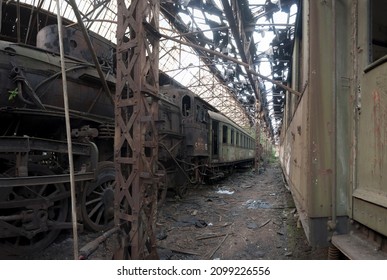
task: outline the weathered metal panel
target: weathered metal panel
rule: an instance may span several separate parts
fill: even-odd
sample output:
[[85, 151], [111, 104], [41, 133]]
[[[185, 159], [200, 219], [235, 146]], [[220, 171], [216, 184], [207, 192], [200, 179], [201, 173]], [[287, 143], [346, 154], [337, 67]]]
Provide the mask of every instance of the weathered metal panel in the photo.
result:
[[336, 56], [335, 63], [336, 67], [335, 84], [336, 93], [334, 99], [336, 106], [336, 116], [335, 120], [336, 124], [335, 141], [336, 145], [335, 149], [336, 195], [336, 210], [338, 216], [348, 216], [351, 185], [352, 180], [351, 175], [353, 167], [353, 160], [351, 156], [353, 131], [354, 120], [354, 100], [355, 88], [352, 77], [354, 71], [352, 55], [353, 41], [352, 25], [353, 23], [353, 0], [343, 0], [341, 1], [336, 1], [335, 8], [336, 20], [336, 42], [335, 46]]
[[[288, 183], [304, 226], [305, 233], [309, 237], [308, 214], [308, 180], [310, 169], [309, 144], [310, 146], [309, 135], [309, 123], [308, 123], [310, 111], [308, 107], [310, 96], [307, 87], [297, 106], [294, 106], [295, 102], [286, 102], [286, 111], [289, 116], [288, 126], [284, 128], [281, 137], [280, 158], [284, 174]], [[302, 25], [303, 33], [301, 38], [296, 37], [297, 45], [301, 47], [303, 53], [299, 52], [299, 48], [295, 48], [293, 55], [299, 58], [293, 62], [293, 69], [299, 69], [294, 67], [299, 66], [300, 70], [293, 71], [293, 75], [298, 76], [296, 80], [301, 84], [306, 84], [308, 75], [309, 67], [308, 59], [309, 55], [309, 27], [307, 23], [309, 16], [309, 1], [303, 1], [302, 8]], [[293, 95], [291, 99], [297, 99]], [[298, 57], [301, 53], [302, 58]]]
[[[357, 108], [358, 112], [357, 119], [357, 128], [355, 140], [357, 140], [356, 159], [355, 187], [353, 191], [353, 219], [382, 234], [387, 235], [387, 186], [387, 178], [386, 174], [387, 162], [387, 151], [386, 147], [387, 131], [387, 84], [386, 80], [387, 72], [387, 65], [386, 60], [381, 59], [370, 66], [370, 61], [372, 52], [370, 39], [372, 35], [370, 33], [371, 19], [369, 18], [371, 11], [370, 1], [359, 1], [358, 14], [359, 23], [357, 52], [358, 70]], [[386, 3], [380, 1], [374, 3], [380, 6], [378, 10], [386, 9]], [[386, 26], [381, 19], [378, 27], [381, 31]]]
[[[64, 51], [65, 55], [71, 56], [93, 63], [93, 60], [81, 30], [67, 26], [64, 30], [64, 39], [63, 37]], [[37, 40], [36, 47], [53, 52], [59, 53], [58, 27], [55, 23], [54, 25], [50, 25], [43, 28], [38, 32], [36, 40]], [[109, 67], [113, 67], [113, 46], [102, 37], [98, 37], [90, 32], [90, 39], [93, 45], [93, 47], [100, 62], [101, 66]]]
[[298, 64], [301, 69], [293, 72], [293, 86], [303, 93], [293, 113], [292, 100], [287, 103], [286, 113], [290, 120], [285, 122], [284, 133], [281, 137], [281, 150], [280, 155], [283, 169], [299, 211], [307, 237], [313, 245], [327, 244], [332, 234], [349, 233], [348, 217], [383, 235], [387, 235], [387, 177], [384, 173], [387, 168], [387, 81], [387, 56], [369, 66], [370, 44], [369, 15], [369, 1], [320, 1], [304, 0], [302, 8], [302, 34], [301, 41], [296, 43], [295, 54], [300, 56], [293, 64]]
[[[362, 92], [361, 113], [359, 119], [359, 124], [357, 174], [357, 185], [353, 195], [355, 196], [353, 218], [379, 232], [387, 235], [387, 203], [387, 177], [386, 175], [387, 165], [387, 83], [386, 79], [387, 73], [387, 63], [385, 63], [365, 73], [362, 78]], [[362, 198], [361, 202], [356, 198]]]
[[309, 19], [310, 31], [310, 43], [309, 48], [310, 54], [309, 58], [310, 64], [308, 94], [310, 95], [309, 102], [309, 107], [312, 112], [310, 118], [310, 164], [310, 180], [308, 201], [309, 203], [309, 216], [314, 217], [330, 216], [331, 206], [331, 189], [334, 182], [334, 153], [335, 122], [333, 110], [333, 79], [332, 75], [333, 63], [333, 56], [330, 50], [334, 47], [332, 33], [333, 29], [332, 22], [332, 1], [309, 1], [310, 7], [310, 15]]
[[386, 236], [387, 236], [387, 211], [386, 207], [380, 206], [361, 199], [354, 198], [353, 206], [354, 210], [353, 215], [355, 220]]
[[[280, 150], [280, 157], [283, 171], [290, 188], [301, 218], [305, 220], [308, 218], [308, 205], [307, 201], [308, 189], [308, 176], [310, 166], [308, 148], [309, 127], [307, 122], [309, 111], [307, 106], [309, 97], [308, 95], [304, 95], [301, 100], [295, 113], [292, 121], [286, 131]], [[307, 222], [304, 226], [305, 231], [308, 231]]]
[[[2, 65], [0, 72], [0, 82], [3, 88], [7, 88], [12, 91], [17, 89], [19, 84], [20, 88], [18, 92], [17, 98], [9, 99], [9, 94], [0, 94], [0, 107], [12, 106], [22, 108], [26, 106], [33, 108], [41, 104], [63, 108], [63, 99], [61, 83], [61, 79], [56, 79], [61, 72], [59, 56], [48, 53], [37, 49], [29, 48], [4, 41], [0, 41], [0, 65]], [[68, 74], [69, 108], [73, 110], [112, 118], [114, 115], [110, 100], [104, 94], [98, 93], [101, 86], [96, 70], [91, 67], [83, 65], [76, 65], [76, 60], [66, 59], [66, 69], [71, 69]], [[36, 95], [33, 102], [29, 101], [32, 95]], [[108, 82], [113, 84], [114, 80], [110, 78]], [[88, 81], [95, 81], [93, 84]], [[81, 80], [85, 78], [85, 83]]]
[[303, 1], [303, 25], [301, 62], [302, 72], [300, 84], [307, 85], [301, 101], [298, 105], [289, 127], [286, 132], [286, 138], [282, 147], [283, 151], [282, 162], [295, 197], [308, 217], [324, 217], [330, 214], [331, 187], [333, 182], [333, 158], [332, 145], [334, 137], [334, 120], [332, 114], [332, 56], [324, 55], [326, 48], [332, 48], [331, 3], [316, 1]]
[[[351, 5], [350, 1], [341, 1], [334, 6], [332, 1], [303, 1], [302, 12], [302, 35], [301, 40], [296, 42], [294, 66], [293, 79], [294, 85], [303, 95], [294, 112], [292, 99], [287, 105], [287, 114], [292, 117], [286, 132], [281, 148], [281, 157], [282, 165], [300, 214], [306, 234], [312, 244], [322, 244], [328, 242], [329, 238], [328, 223], [332, 216], [332, 200], [336, 198], [336, 215], [341, 216], [346, 215], [348, 207], [348, 189], [350, 177], [351, 125], [353, 99], [351, 95], [350, 70], [350, 56], [351, 34], [347, 32], [351, 27]], [[346, 220], [340, 217], [336, 230], [345, 231], [347, 227]], [[301, 69], [294, 69], [297, 65]]]
[[364, 74], [364, 82], [362, 92], [362, 103], [359, 127], [359, 147], [358, 151], [359, 161], [358, 175], [359, 181], [359, 188], [379, 189], [382, 192], [387, 192], [387, 178], [385, 171], [387, 167], [387, 149], [386, 145], [387, 129], [387, 83], [386, 79], [387, 73], [387, 63], [386, 63]]

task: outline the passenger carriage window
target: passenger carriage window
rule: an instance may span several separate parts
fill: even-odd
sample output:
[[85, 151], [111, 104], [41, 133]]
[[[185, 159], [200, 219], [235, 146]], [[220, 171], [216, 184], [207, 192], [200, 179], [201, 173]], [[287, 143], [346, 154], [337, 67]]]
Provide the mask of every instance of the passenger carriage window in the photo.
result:
[[223, 143], [228, 143], [228, 127], [225, 125], [223, 125]]
[[231, 144], [234, 145], [234, 129], [231, 129]]
[[387, 1], [383, 0], [371, 0], [371, 24], [370, 28], [371, 30], [370, 43], [371, 47], [370, 60], [371, 63], [387, 55], [387, 23], [386, 19], [387, 9]]
[[240, 143], [239, 138], [239, 132], [236, 132], [236, 146], [239, 146], [239, 141]]

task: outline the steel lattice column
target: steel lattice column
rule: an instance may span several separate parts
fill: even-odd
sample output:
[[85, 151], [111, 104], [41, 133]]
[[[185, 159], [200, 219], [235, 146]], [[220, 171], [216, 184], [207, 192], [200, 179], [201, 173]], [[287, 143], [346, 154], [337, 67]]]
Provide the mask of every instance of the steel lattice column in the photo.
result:
[[158, 86], [158, 76], [159, 38], [154, 35], [158, 29], [159, 0], [132, 0], [128, 7], [125, 0], [117, 0], [118, 5], [117, 50], [117, 79], [115, 101], [115, 162], [116, 176], [115, 201], [115, 224], [121, 228], [120, 234], [121, 246], [114, 254], [114, 259], [146, 259], [157, 258], [155, 231], [158, 181], [157, 176], [157, 166], [158, 144], [155, 122], [158, 112], [157, 100]]

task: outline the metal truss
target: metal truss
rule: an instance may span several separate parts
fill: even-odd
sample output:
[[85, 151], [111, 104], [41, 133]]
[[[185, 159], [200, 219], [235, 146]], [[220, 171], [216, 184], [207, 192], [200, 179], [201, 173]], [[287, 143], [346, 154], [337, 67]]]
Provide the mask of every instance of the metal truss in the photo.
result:
[[126, 0], [117, 0], [118, 5], [117, 48], [117, 79], [115, 101], [116, 122], [115, 145], [114, 149], [115, 153], [116, 185], [115, 192], [115, 223], [121, 230], [121, 241], [120, 248], [115, 252], [114, 259], [153, 259], [158, 258], [156, 249], [155, 226], [157, 203], [158, 177], [157, 170], [158, 143], [156, 125], [158, 110], [158, 104], [157, 100], [159, 72], [158, 64], [159, 56], [159, 38], [155, 35], [158, 31], [159, 0], [133, 0], [128, 7]]

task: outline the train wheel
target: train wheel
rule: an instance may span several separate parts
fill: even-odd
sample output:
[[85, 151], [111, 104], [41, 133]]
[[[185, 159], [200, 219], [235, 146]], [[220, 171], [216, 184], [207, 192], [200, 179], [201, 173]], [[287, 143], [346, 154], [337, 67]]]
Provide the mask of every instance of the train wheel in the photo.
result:
[[96, 179], [87, 185], [82, 195], [82, 201], [81, 206], [84, 225], [89, 229], [95, 231], [100, 231], [105, 230], [113, 226], [114, 222], [114, 194], [115, 174], [115, 170], [113, 162], [100, 162], [96, 171]]
[[183, 183], [185, 184], [179, 185], [176, 187], [176, 191], [177, 195], [181, 198], [183, 198], [187, 195], [188, 191], [188, 183]]
[[[48, 246], [56, 239], [60, 232], [60, 229], [50, 229], [50, 225], [55, 226], [55, 223], [60, 223], [65, 222], [68, 214], [69, 204], [68, 198], [54, 199], [54, 197], [65, 192], [66, 190], [63, 184], [44, 184], [32, 186], [21, 186], [9, 188], [5, 195], [0, 196], [2, 202], [17, 203], [24, 200], [26, 201], [25, 205], [21, 207], [10, 208], [2, 210], [2, 216], [6, 218], [11, 225], [18, 228], [22, 231], [30, 233], [29, 237], [24, 236], [8, 237], [0, 239], [0, 249], [13, 255], [29, 255], [35, 252], [40, 251]], [[38, 165], [30, 165], [28, 168], [28, 176], [35, 176], [54, 175], [54, 173], [46, 167]], [[32, 201], [35, 199], [40, 199], [43, 198], [49, 202], [47, 206], [39, 205], [37, 209], [37, 204]], [[6, 172], [6, 175], [13, 176], [15, 169], [12, 169]], [[14, 217], [24, 217], [25, 218], [11, 218]]]

